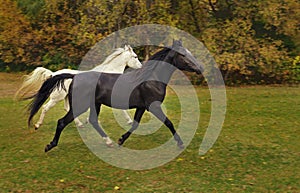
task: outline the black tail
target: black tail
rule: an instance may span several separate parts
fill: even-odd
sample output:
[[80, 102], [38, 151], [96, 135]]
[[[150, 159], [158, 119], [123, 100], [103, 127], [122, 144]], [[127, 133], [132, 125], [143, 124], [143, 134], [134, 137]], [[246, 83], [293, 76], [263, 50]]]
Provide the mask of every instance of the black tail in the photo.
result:
[[43, 84], [39, 90], [37, 94], [36, 94], [32, 97], [33, 99], [28, 108], [28, 111], [30, 111], [30, 115], [28, 119], [28, 126], [30, 126], [31, 121], [34, 115], [36, 114], [43, 104], [47, 99], [55, 88], [60, 88], [65, 89], [65, 87], [63, 83], [65, 79], [69, 79], [74, 77], [76, 75], [72, 74], [62, 74], [54, 76], [53, 77], [46, 80]]

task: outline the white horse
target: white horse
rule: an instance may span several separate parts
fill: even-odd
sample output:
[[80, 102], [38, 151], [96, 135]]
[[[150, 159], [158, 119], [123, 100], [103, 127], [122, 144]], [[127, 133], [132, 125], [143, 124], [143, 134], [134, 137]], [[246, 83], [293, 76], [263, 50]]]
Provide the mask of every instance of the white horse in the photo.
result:
[[[124, 72], [126, 66], [136, 69], [143, 67], [137, 56], [130, 46], [125, 45], [125, 48], [117, 48], [112, 54], [107, 57], [103, 63], [95, 67], [90, 71], [95, 71], [109, 73], [117, 73], [119, 74]], [[38, 90], [41, 86], [47, 79], [51, 77], [59, 74], [66, 73], [77, 74], [83, 72], [77, 70], [65, 69], [54, 72], [42, 67], [38, 67], [30, 74], [25, 76], [24, 81], [19, 90], [15, 93], [15, 98], [24, 98], [25, 95], [33, 91]], [[66, 90], [62, 89], [57, 89], [53, 90], [50, 96], [50, 100], [42, 107], [42, 111], [38, 122], [34, 125], [36, 130], [42, 125], [46, 112], [48, 111], [60, 101], [64, 99], [64, 108], [68, 113], [69, 109], [69, 104], [67, 95], [72, 79], [66, 79], [64, 83]], [[126, 110], [123, 110], [123, 113], [126, 119], [128, 124], [132, 124], [132, 120]], [[83, 125], [78, 118], [74, 118], [75, 123], [78, 127], [82, 127]]]

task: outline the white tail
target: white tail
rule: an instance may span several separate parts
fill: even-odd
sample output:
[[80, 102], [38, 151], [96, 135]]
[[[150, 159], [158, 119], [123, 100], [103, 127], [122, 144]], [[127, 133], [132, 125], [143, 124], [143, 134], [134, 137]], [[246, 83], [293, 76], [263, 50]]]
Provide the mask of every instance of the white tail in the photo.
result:
[[23, 98], [29, 93], [36, 93], [36, 92], [46, 80], [52, 76], [53, 72], [45, 68], [41, 67], [37, 67], [35, 70], [28, 75], [24, 75], [24, 80], [21, 86], [15, 94], [15, 99], [18, 99]]

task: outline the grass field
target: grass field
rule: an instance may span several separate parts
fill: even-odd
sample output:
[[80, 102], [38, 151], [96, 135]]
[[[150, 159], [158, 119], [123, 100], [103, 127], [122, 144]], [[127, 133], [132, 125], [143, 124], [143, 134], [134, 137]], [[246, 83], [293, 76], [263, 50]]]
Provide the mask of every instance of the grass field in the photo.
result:
[[[59, 145], [48, 153], [44, 153], [44, 147], [52, 139], [55, 129], [56, 122], [64, 113], [61, 104], [52, 109], [46, 117], [45, 122], [37, 132], [27, 128], [26, 123], [27, 116], [25, 109], [27, 102], [14, 102], [12, 96], [20, 82], [20, 75], [0, 73], [0, 81], [0, 140], [1, 144], [0, 149], [1, 160], [0, 165], [0, 192], [160, 192], [300, 192], [300, 138], [300, 87], [268, 86], [263, 86], [236, 88], [227, 88], [227, 110], [226, 119], [221, 134], [212, 149], [203, 156], [198, 156], [198, 150], [210, 117], [210, 99], [208, 90], [204, 87], [197, 87], [201, 110], [201, 120], [196, 134], [191, 143], [184, 152], [172, 161], [155, 169], [140, 171], [125, 170], [109, 165], [94, 155], [82, 141], [74, 123], [70, 124], [63, 132]], [[159, 144], [171, 137], [167, 128], [163, 127], [155, 133], [147, 136], [132, 135], [124, 145], [128, 147], [146, 149]], [[124, 131], [116, 126], [110, 109], [104, 108], [101, 114], [101, 120], [105, 129], [113, 139], [117, 140]], [[176, 97], [170, 90], [165, 103], [170, 118], [177, 127], [179, 108]], [[117, 185], [120, 190], [114, 190]]]

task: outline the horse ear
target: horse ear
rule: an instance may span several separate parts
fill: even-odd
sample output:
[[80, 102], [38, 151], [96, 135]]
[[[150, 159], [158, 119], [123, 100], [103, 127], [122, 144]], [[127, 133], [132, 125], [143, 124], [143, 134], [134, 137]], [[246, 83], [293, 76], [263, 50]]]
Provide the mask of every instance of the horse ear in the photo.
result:
[[177, 40], [173, 39], [173, 43], [172, 47], [174, 48], [175, 47], [182, 46], [182, 44], [181, 39]]
[[129, 51], [133, 52], [133, 50], [131, 46], [129, 44], [128, 47]]
[[126, 45], [125, 44], [124, 49], [125, 51], [129, 50], [128, 46]]
[[175, 48], [177, 45], [177, 41], [175, 40], [173, 40], [173, 43], [172, 48]]
[[181, 38], [178, 40], [181, 46], [182, 46], [182, 38]]

